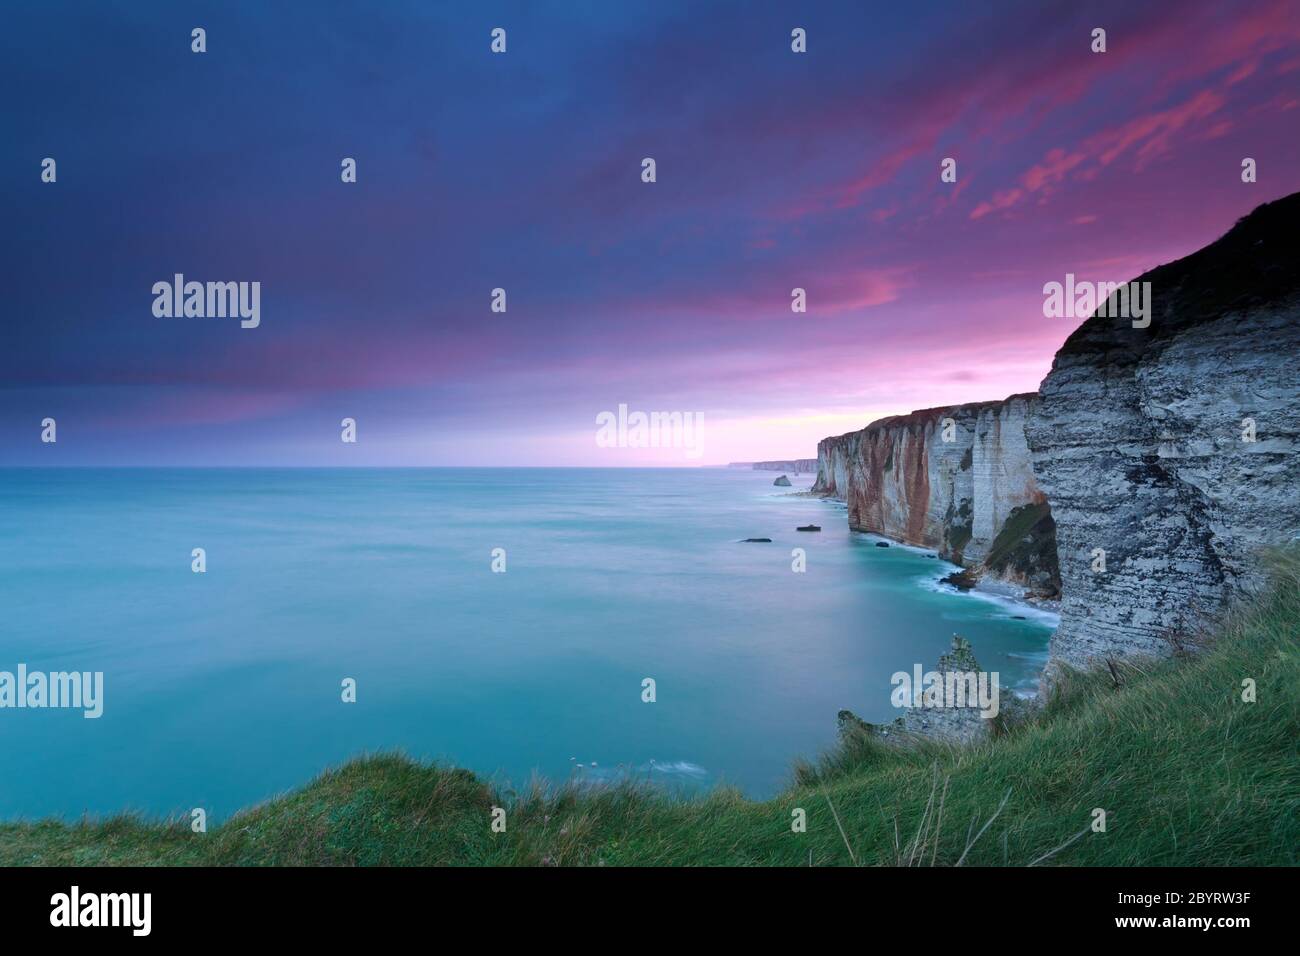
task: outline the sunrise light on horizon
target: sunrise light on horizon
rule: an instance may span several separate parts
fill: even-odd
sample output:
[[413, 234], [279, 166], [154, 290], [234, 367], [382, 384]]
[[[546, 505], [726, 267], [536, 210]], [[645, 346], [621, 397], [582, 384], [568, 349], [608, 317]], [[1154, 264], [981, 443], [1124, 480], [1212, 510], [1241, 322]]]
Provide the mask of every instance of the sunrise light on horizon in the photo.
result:
[[[4, 14], [23, 25], [0, 38], [7, 71], [31, 90], [11, 115], [4, 173], [12, 219], [3, 254], [23, 283], [11, 284], [4, 347], [1, 464], [356, 465], [703, 465], [815, 455], [817, 441], [884, 415], [1035, 390], [1077, 320], [1043, 317], [1043, 284], [1071, 273], [1119, 283], [1209, 243], [1254, 207], [1300, 188], [1298, 19], [1285, 1], [1236, 10], [1211, 2], [1142, 5], [1114, 2], [1062, 14], [1036, 5], [909, 4], [899, 12], [828, 2], [801, 14], [811, 54], [789, 54], [789, 15], [780, 4], [746, 4], [702, 18], [689, 3], [558, 6], [542, 18], [512, 4], [510, 67], [457, 39], [488, 30], [490, 15], [413, 3], [335, 12], [328, 24], [266, 7], [255, 20], [224, 4], [205, 14], [209, 34], [240, 33], [239, 48], [216, 48], [192, 69], [174, 70], [189, 49], [160, 40], [169, 30], [188, 35], [192, 13], [134, 4], [73, 35], [26, 8]], [[173, 276], [261, 282], [261, 324], [152, 314], [152, 285]], [[599, 448], [596, 417], [620, 406], [701, 416], [704, 454], [688, 461], [674, 449]], [[115, 71], [114, 86], [67, 88], [67, 75]], [[1100, 22], [1111, 39], [1105, 56], [1076, 56]], [[58, 448], [42, 448], [35, 425], [48, 415], [60, 421]], [[35, 172], [42, 156], [58, 156], [58, 188], [46, 188]], [[1256, 184], [1239, 181], [1243, 155], [1267, 172]], [[340, 184], [339, 157], [356, 157], [357, 183]], [[343, 418], [358, 422], [358, 443], [338, 442]], [[641, 181], [642, 157], [655, 157], [657, 180]], [[806, 289], [807, 312], [791, 312], [793, 288]], [[490, 310], [495, 288], [508, 290], [508, 310]], [[939, 177], [944, 158], [956, 160], [955, 183]]]

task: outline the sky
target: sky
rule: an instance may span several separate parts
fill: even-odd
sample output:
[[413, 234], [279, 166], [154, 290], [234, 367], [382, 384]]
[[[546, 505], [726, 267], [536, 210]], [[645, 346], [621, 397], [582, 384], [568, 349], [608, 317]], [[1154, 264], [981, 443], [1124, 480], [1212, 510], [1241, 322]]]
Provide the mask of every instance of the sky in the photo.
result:
[[[0, 245], [5, 310], [0, 320], [0, 465], [692, 465], [815, 456], [817, 441], [886, 415], [1034, 390], [1078, 320], [1043, 317], [1043, 284], [1066, 277], [1119, 282], [1206, 245], [1257, 205], [1300, 189], [1300, 0], [1057, 3], [667, 2], [108, 2], [25, 4], [0, 11]], [[155, 315], [153, 285], [179, 273], [187, 280], [260, 282], [260, 325], [248, 329], [233, 318]], [[620, 409], [690, 415], [697, 433], [653, 449], [599, 441], [598, 420]], [[1256, 160], [1257, 182], [1242, 183], [1242, 158]], [[341, 181], [343, 158], [356, 159], [357, 182]], [[806, 289], [807, 312], [791, 311], [793, 288]], [[206, 53], [191, 52], [193, 28], [206, 30]], [[41, 442], [43, 419], [55, 418], [57, 442]], [[940, 181], [943, 159], [956, 159], [956, 182]], [[793, 28], [806, 30], [806, 53], [791, 51]], [[341, 441], [343, 418], [355, 420], [357, 442]], [[496, 27], [506, 30], [506, 53], [490, 50]], [[42, 182], [43, 159], [56, 159], [56, 181]], [[491, 311], [494, 288], [506, 290], [506, 311]], [[1106, 52], [1091, 51], [1096, 27], [1106, 29]], [[645, 157], [655, 159], [655, 182], [642, 181]]]

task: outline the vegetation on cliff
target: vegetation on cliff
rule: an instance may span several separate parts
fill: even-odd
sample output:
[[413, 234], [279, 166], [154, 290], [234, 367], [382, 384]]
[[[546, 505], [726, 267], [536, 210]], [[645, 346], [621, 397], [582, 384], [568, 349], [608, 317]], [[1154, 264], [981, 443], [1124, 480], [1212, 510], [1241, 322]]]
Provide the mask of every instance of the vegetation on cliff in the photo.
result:
[[1036, 502], [1014, 508], [995, 538], [982, 565], [1002, 578], [1020, 581], [1033, 590], [1038, 597], [1053, 598], [1059, 596], [1059, 572], [1056, 542], [1056, 529], [1049, 505], [1045, 502]]
[[[368, 756], [326, 773], [307, 786], [236, 816], [205, 834], [192, 834], [186, 821], [160, 823], [129, 816], [72, 824], [51, 821], [0, 825], [0, 864], [545, 865], [1243, 865], [1300, 863], [1300, 555], [1278, 556], [1273, 590], [1216, 627], [1213, 647], [1162, 661], [1118, 662], [1098, 673], [1070, 673], [1039, 716], [970, 749], [925, 744], [903, 749], [851, 731], [833, 753], [796, 769], [791, 787], [770, 802], [751, 802], [727, 788], [695, 801], [674, 800], [637, 784], [594, 790], [570, 786], [501, 794], [467, 771], [418, 764], [398, 756]], [[506, 832], [491, 832], [492, 807], [506, 808]], [[806, 810], [807, 832], [792, 832], [794, 811]], [[1097, 808], [1105, 811], [1105, 832], [1092, 830]], [[1254, 703], [1243, 699], [1247, 680], [1254, 685]]]

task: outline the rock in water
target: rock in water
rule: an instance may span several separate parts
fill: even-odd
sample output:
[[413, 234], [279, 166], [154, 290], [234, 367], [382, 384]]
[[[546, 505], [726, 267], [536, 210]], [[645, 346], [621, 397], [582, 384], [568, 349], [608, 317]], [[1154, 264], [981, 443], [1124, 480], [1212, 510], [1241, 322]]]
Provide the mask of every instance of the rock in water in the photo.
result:
[[[997, 724], [1003, 728], [1024, 719], [1030, 710], [1009, 690], [998, 685], [994, 694], [993, 675], [984, 673], [974, 655], [969, 642], [954, 634], [950, 651], [940, 657], [936, 670], [943, 678], [939, 686], [948, 684], [947, 674], [955, 674], [953, 683], [961, 682], [964, 690], [974, 690], [974, 700], [964, 695], [960, 707], [952, 700], [944, 706], [924, 705], [907, 707], [901, 716], [886, 724], [869, 724], [848, 710], [838, 711], [838, 727], [841, 739], [848, 741], [860, 735], [869, 735], [890, 743], [906, 747], [923, 738], [958, 744], [976, 743], [988, 738]], [[997, 711], [986, 714], [978, 698], [982, 693], [990, 706], [996, 701]]]
[[800, 532], [818, 532], [821, 530], [820, 526], [811, 524], [804, 526], [799, 526], [795, 529]]
[[875, 546], [879, 548], [886, 548], [890, 547], [889, 543], [881, 541], [875, 543]]
[[968, 568], [952, 573], [942, 578], [940, 583], [954, 587], [962, 591], [968, 591], [974, 588], [978, 582], [978, 578]]
[[786, 487], [790, 487], [791, 483], [787, 476], [782, 475], [775, 479], [773, 484], [776, 486]]

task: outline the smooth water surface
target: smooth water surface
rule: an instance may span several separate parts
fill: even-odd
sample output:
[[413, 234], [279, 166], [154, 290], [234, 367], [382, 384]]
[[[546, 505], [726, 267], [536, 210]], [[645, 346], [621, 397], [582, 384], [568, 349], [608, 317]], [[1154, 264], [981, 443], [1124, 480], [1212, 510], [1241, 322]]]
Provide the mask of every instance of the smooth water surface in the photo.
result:
[[[755, 797], [772, 796], [788, 779], [792, 761], [832, 746], [841, 707], [870, 720], [892, 720], [890, 674], [919, 665], [931, 669], [955, 632], [970, 638], [984, 668], [1001, 671], [1003, 685], [1031, 686], [1044, 657], [1051, 623], [1030, 611], [932, 587], [948, 566], [912, 549], [875, 547], [875, 538], [848, 532], [842, 505], [792, 494], [811, 482], [799, 475], [792, 490], [773, 487], [774, 474], [733, 469], [65, 469], [0, 471], [0, 670], [104, 671], [104, 715], [89, 721], [79, 711], [0, 709], [0, 819], [136, 810], [171, 814], [202, 806], [216, 819], [306, 781], [326, 767], [365, 751], [400, 749], [415, 757], [443, 759], [518, 786], [537, 772], [553, 780], [614, 775], [620, 768], [694, 788], [725, 780]], [[206, 548], [207, 572], [191, 573], [191, 549]], [[341, 680], [357, 680], [357, 703], [341, 702]], [[790, 570], [795, 546], [807, 550], [807, 573]], [[507, 573], [490, 571], [494, 548], [506, 548]], [[645, 677], [657, 681], [657, 702], [641, 701]], [[750, 536], [772, 537], [771, 544], [740, 543]], [[794, 531], [812, 521], [821, 533]]]

